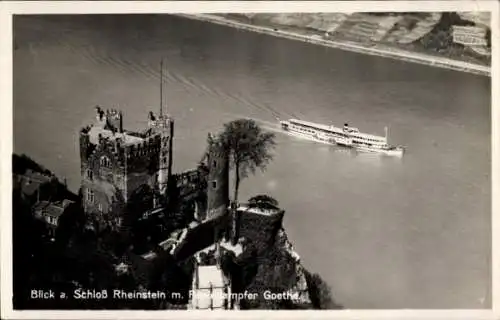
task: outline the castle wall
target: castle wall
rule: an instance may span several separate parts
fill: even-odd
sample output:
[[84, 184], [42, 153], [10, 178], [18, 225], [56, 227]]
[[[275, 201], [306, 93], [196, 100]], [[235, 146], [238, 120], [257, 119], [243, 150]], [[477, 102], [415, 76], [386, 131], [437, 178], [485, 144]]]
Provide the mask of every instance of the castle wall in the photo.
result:
[[162, 133], [162, 151], [160, 155], [159, 164], [159, 179], [158, 177], [159, 185], [159, 189], [161, 194], [166, 195], [167, 193], [168, 181], [172, 175], [173, 153], [173, 146], [174, 128], [174, 124], [172, 119], [170, 122], [169, 130]]
[[127, 146], [125, 150], [126, 161], [126, 165], [125, 169], [126, 173], [126, 199], [129, 199], [136, 189], [143, 185], [147, 185], [154, 190], [157, 185], [157, 181], [159, 164], [159, 155], [161, 151], [161, 140], [159, 135], [155, 135], [147, 140], [142, 144]]
[[[206, 188], [206, 183], [202, 183], [201, 172], [197, 169], [182, 173], [173, 177], [172, 172], [174, 120], [168, 116], [155, 117], [153, 113], [149, 114], [148, 127], [142, 132], [131, 132], [123, 129], [123, 118], [121, 112], [114, 110], [103, 111], [100, 107], [96, 107], [96, 117], [92, 125], [82, 129], [80, 133], [80, 146], [82, 187], [85, 210], [88, 214], [96, 214], [103, 215], [113, 213], [127, 220], [131, 217], [142, 212], [124, 212], [153, 209], [144, 204], [136, 203], [136, 191], [152, 189], [155, 194], [160, 193], [161, 197], [153, 197], [152, 206], [167, 205], [174, 199], [174, 203], [189, 203], [191, 199], [200, 202], [199, 196]], [[206, 212], [204, 204], [199, 206], [202, 211]], [[134, 197], [134, 205], [130, 206], [132, 197]], [[90, 189], [92, 196], [86, 196]]]
[[[81, 164], [82, 168], [84, 164], [86, 164], [89, 157], [92, 151], [95, 146], [90, 143], [90, 139], [88, 135], [88, 130], [91, 128], [87, 127], [86, 128], [82, 128], [79, 135], [80, 155]], [[83, 177], [83, 172], [82, 175]]]
[[[124, 150], [117, 147], [117, 145], [105, 139], [100, 139], [99, 144], [95, 145], [91, 143], [87, 133], [83, 130], [80, 135], [81, 165], [82, 189], [84, 209], [87, 213], [104, 214], [108, 214], [114, 207], [116, 202], [122, 202], [126, 191], [126, 187], [124, 183], [125, 170], [124, 161]], [[91, 194], [88, 193], [91, 189]]]
[[200, 173], [198, 169], [193, 169], [178, 174], [174, 174], [174, 178], [176, 183], [175, 185], [179, 192], [179, 197], [185, 197], [200, 191]]
[[[121, 197], [121, 190], [118, 189], [116, 185], [105, 180], [95, 180], [92, 182], [84, 182], [82, 186], [82, 190], [84, 198], [84, 207], [86, 212], [88, 213], [109, 214], [114, 208], [123, 206], [123, 201]], [[87, 194], [88, 190], [93, 190], [93, 195], [92, 199], [89, 199]]]
[[222, 239], [223, 234], [221, 231], [226, 227], [228, 220], [226, 216], [220, 216], [202, 223], [193, 228], [188, 228], [187, 230], [186, 236], [177, 246], [174, 250], [173, 254], [176, 260], [183, 260], [194, 255], [195, 253], [212, 245], [219, 240]]
[[243, 237], [250, 240], [255, 243], [257, 248], [263, 252], [273, 244], [280, 228], [282, 227], [282, 223], [284, 216], [284, 211], [269, 215], [258, 214], [241, 210], [237, 210], [232, 212], [233, 219], [232, 223], [236, 225], [235, 230], [237, 234], [233, 234], [233, 240]]
[[80, 150], [83, 199], [85, 211], [90, 214], [106, 214], [118, 210], [115, 214], [122, 215], [127, 202], [136, 190], [142, 186], [146, 185], [152, 189], [158, 189], [160, 182], [167, 183], [170, 176], [172, 138], [170, 134], [174, 129], [169, 127], [164, 130], [151, 130], [145, 134], [123, 131], [122, 114], [113, 110], [105, 112], [98, 108], [94, 126], [89, 126], [80, 130]]
[[124, 153], [126, 157], [127, 163], [127, 172], [142, 172], [146, 171], [149, 174], [155, 174], [158, 170], [159, 156], [162, 148], [161, 143], [161, 136], [158, 134], [149, 137], [145, 139], [143, 143], [138, 144], [128, 145], [124, 148]]

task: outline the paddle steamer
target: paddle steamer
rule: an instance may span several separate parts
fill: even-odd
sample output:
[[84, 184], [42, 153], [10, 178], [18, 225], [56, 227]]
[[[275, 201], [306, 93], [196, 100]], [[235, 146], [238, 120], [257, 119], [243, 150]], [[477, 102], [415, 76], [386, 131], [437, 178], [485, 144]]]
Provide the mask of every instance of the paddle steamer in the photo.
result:
[[333, 126], [329, 126], [296, 119], [291, 119], [284, 121], [280, 121], [281, 128], [292, 135], [327, 144], [333, 145], [337, 145], [349, 148], [353, 148], [360, 151], [378, 153], [391, 156], [403, 156], [404, 152], [404, 147], [400, 146], [395, 146], [388, 144], [388, 128], [385, 126], [385, 136], [379, 136], [360, 132], [358, 128], [351, 127], [346, 123], [342, 128]]

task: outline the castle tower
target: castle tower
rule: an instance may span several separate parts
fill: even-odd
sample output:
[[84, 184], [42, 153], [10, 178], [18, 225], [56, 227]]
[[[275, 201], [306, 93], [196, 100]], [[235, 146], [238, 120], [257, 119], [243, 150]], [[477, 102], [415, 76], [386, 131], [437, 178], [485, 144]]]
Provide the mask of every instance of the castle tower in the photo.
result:
[[98, 220], [118, 226], [122, 223], [129, 204], [136, 203], [133, 214], [142, 214], [141, 210], [145, 211], [154, 207], [154, 201], [149, 195], [154, 194], [155, 188], [166, 183], [170, 174], [171, 162], [171, 138], [173, 131], [173, 125], [170, 125], [171, 121], [155, 121], [146, 132], [133, 132], [124, 130], [122, 113], [116, 110], [109, 110], [105, 111], [96, 106], [96, 117], [93, 124], [80, 130], [80, 146], [83, 205], [87, 214], [99, 218]]
[[160, 62], [160, 106], [159, 111], [160, 113], [157, 119], [152, 111], [149, 112], [148, 123], [149, 128], [154, 132], [159, 134], [161, 138], [160, 154], [158, 159], [159, 166], [157, 174], [157, 188], [160, 195], [165, 199], [168, 195], [168, 186], [172, 173], [172, 161], [174, 126], [174, 120], [165, 112], [164, 116], [164, 103], [166, 109], [166, 96], [164, 99], [164, 85], [163, 80], [164, 62], [163, 57]]
[[167, 186], [172, 174], [172, 158], [173, 146], [174, 124], [173, 119], [168, 116], [160, 115], [157, 119], [153, 113], [154, 112], [149, 112], [148, 125], [152, 132], [160, 135], [161, 143], [160, 151], [158, 159], [159, 166], [157, 174], [157, 181], [159, 193], [163, 196], [167, 196]]
[[207, 161], [207, 165], [209, 169], [208, 175], [207, 198], [207, 220], [226, 214], [229, 206], [229, 153], [224, 148], [221, 143], [209, 135], [209, 145]]
[[86, 213], [94, 215], [100, 220], [107, 220], [113, 224], [120, 224], [119, 216], [108, 216], [107, 213], [120, 211], [126, 197], [126, 184], [125, 151], [120, 146], [120, 137], [115, 135], [115, 133], [123, 132], [121, 114], [113, 110], [105, 111], [98, 106], [96, 108], [96, 118], [94, 124], [80, 130], [80, 144], [81, 174], [82, 180], [81, 184], [83, 199], [83, 206]]

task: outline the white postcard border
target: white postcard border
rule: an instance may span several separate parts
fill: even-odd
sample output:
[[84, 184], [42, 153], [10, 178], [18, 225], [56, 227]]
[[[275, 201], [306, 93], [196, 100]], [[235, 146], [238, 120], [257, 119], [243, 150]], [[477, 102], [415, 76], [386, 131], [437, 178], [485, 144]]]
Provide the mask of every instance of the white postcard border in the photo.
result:
[[[500, 100], [499, 63], [500, 26], [499, 21], [499, 5], [497, 1], [464, 1], [301, 1], [230, 1], [56, 1], [0, 2], [0, 80], [1, 124], [0, 128], [3, 138], [0, 142], [1, 158], [0, 184], [2, 188], [0, 202], [2, 215], [1, 222], [1, 309], [2, 318], [11, 319], [88, 319], [92, 318], [107, 319], [182, 319], [186, 318], [233, 319], [265, 318], [288, 319], [322, 318], [336, 319], [499, 319], [498, 304], [500, 276], [498, 272], [500, 261], [498, 255], [498, 243], [500, 231], [499, 210], [499, 173], [498, 160], [500, 155], [498, 122], [500, 118], [499, 104]], [[492, 238], [493, 245], [492, 262], [492, 309], [488, 310], [361, 310], [321, 311], [249, 311], [245, 312], [227, 311], [222, 312], [212, 311], [138, 311], [134, 310], [80, 311], [12, 311], [12, 177], [13, 130], [12, 65], [12, 14], [36, 14], [143, 13], [197, 13], [248, 12], [359, 12], [407, 11], [490, 11], [492, 19], [492, 64], [491, 69], [492, 93]]]

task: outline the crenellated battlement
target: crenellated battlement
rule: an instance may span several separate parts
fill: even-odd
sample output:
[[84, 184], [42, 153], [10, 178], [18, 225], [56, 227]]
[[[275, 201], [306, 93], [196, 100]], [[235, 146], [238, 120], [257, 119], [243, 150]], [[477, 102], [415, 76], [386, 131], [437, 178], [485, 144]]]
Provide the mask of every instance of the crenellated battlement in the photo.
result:
[[157, 120], [150, 112], [148, 126], [141, 132], [123, 130], [123, 112], [113, 109], [106, 110], [96, 105], [96, 114], [94, 122], [80, 129], [79, 135], [80, 143], [82, 183], [82, 190], [85, 194], [84, 205], [86, 212], [99, 214], [111, 212], [116, 205], [108, 194], [112, 188], [116, 188], [121, 196], [120, 208], [124, 208], [126, 203], [135, 190], [147, 186], [158, 191], [163, 195], [167, 195], [166, 191], [171, 174], [171, 158], [173, 131], [173, 120], [169, 117], [160, 116]]
[[199, 168], [196, 168], [179, 173], [173, 174], [173, 176], [176, 182], [176, 187], [179, 189], [198, 189], [200, 185], [200, 181], [202, 174]]
[[161, 142], [162, 142], [160, 133], [155, 135], [151, 136], [139, 143], [131, 144], [124, 146], [124, 151], [128, 159], [132, 158], [149, 157], [153, 155], [157, 155], [161, 148], [162, 147]]
[[211, 134], [209, 133], [207, 138], [208, 144], [208, 158], [216, 158], [221, 159], [228, 158], [228, 152], [220, 140], [215, 137]]
[[153, 136], [138, 143], [130, 144], [125, 143], [123, 138], [119, 137], [109, 137], [98, 134], [96, 139], [90, 136], [87, 130], [82, 129], [80, 136], [81, 149], [86, 153], [81, 155], [86, 159], [90, 158], [92, 155], [105, 153], [106, 154], [111, 154], [115, 159], [119, 159], [121, 163], [120, 166], [124, 166], [125, 160], [129, 162], [142, 159], [146, 159], [156, 155], [160, 152], [161, 144], [161, 137], [158, 135]]
[[115, 167], [124, 168], [126, 163], [126, 158], [125, 147], [121, 146], [118, 140], [113, 141], [99, 136], [99, 141], [92, 150], [88, 157], [89, 159], [103, 157], [101, 156], [106, 156], [112, 160]]
[[156, 131], [167, 131], [167, 132], [173, 129], [173, 119], [168, 115], [164, 116], [160, 114], [157, 118], [151, 110], [148, 114], [148, 127]]
[[[96, 119], [96, 123], [86, 126], [80, 130], [80, 140], [81, 148], [86, 150], [92, 149], [94, 153], [99, 151], [112, 153], [131, 161], [142, 161], [151, 157], [156, 157], [160, 153], [162, 146], [162, 142], [165, 143], [166, 139], [171, 139], [171, 137], [165, 134], [156, 130], [148, 130], [142, 133], [123, 130], [122, 125], [123, 118], [121, 111], [111, 110], [103, 111], [100, 107], [96, 107], [97, 112]], [[170, 126], [172, 121], [169, 119], [153, 119], [155, 122], [154, 127], [159, 127]], [[89, 152], [86, 157], [90, 156]]]

